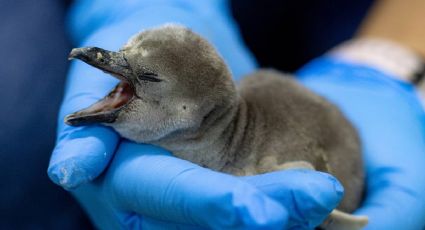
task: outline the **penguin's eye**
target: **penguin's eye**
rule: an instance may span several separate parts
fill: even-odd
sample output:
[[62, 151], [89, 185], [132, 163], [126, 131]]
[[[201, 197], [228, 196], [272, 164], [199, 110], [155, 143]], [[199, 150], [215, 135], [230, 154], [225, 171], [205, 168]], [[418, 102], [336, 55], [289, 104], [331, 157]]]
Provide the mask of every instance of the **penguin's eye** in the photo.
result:
[[154, 73], [150, 72], [145, 72], [138, 76], [139, 81], [140, 80], [144, 81], [159, 82], [163, 80], [157, 78], [158, 75]]

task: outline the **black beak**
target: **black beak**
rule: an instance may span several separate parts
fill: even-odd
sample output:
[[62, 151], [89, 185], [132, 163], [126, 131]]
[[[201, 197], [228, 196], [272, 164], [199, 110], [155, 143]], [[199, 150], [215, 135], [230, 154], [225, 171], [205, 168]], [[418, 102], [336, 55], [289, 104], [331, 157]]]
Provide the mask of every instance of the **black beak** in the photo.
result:
[[114, 76], [123, 81], [130, 82], [130, 79], [128, 78], [132, 73], [131, 69], [127, 61], [124, 56], [121, 52], [115, 52], [106, 50], [96, 47], [85, 47], [81, 48], [74, 48], [71, 52], [68, 57], [69, 60], [74, 59], [78, 59], [92, 66], [110, 74]]
[[111, 92], [102, 99], [87, 108], [84, 109], [71, 114], [65, 117], [65, 123], [74, 126], [87, 125], [97, 123], [114, 123], [121, 109], [134, 98], [134, 91], [131, 79], [132, 72], [130, 67], [122, 52], [114, 52], [95, 47], [85, 47], [83, 48], [74, 48], [69, 55], [69, 59], [78, 59], [88, 64], [114, 76], [121, 80]]
[[64, 121], [67, 125], [76, 126], [89, 125], [95, 123], [113, 123], [116, 119], [118, 115], [117, 114], [118, 111], [105, 112], [101, 113], [90, 114], [87, 110], [81, 110], [81, 111], [71, 114], [67, 115], [64, 119]]

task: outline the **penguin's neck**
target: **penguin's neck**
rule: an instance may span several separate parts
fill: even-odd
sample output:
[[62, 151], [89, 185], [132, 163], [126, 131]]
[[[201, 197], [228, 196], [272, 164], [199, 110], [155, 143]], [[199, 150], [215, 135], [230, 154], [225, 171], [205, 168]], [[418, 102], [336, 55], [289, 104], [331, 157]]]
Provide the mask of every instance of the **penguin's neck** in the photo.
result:
[[170, 139], [161, 141], [157, 144], [171, 151], [175, 156], [198, 164], [211, 169], [236, 174], [246, 174], [246, 172], [238, 172], [237, 168], [247, 168], [247, 162], [255, 162], [253, 154], [249, 154], [253, 152], [254, 135], [255, 131], [258, 127], [258, 114], [250, 108], [243, 98], [238, 97], [235, 103], [227, 107], [214, 108], [204, 119], [200, 127], [193, 131]]

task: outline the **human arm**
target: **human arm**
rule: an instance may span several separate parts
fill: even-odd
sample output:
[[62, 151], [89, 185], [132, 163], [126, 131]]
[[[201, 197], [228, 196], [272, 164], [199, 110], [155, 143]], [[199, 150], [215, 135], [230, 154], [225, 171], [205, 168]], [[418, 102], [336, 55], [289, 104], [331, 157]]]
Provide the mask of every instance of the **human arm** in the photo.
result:
[[385, 1], [377, 1], [359, 29], [357, 36], [360, 37], [372, 37], [388, 39], [401, 44], [419, 53], [423, 58], [425, 55], [425, 29], [423, 25], [425, 18], [424, 9], [425, 11], [425, 2], [420, 0], [411, 0], [407, 1], [399, 0], [389, 0]]
[[[398, 53], [402, 52], [408, 54], [401, 54], [404, 56], [393, 58], [389, 57], [381, 61], [385, 62], [386, 66], [381, 65], [374, 63], [369, 63], [374, 67], [391, 75], [395, 75], [399, 78], [412, 82], [417, 85], [419, 91], [423, 98], [425, 97], [425, 64], [425, 27], [422, 25], [425, 20], [425, 2], [420, 0], [403, 1], [399, 0], [391, 0], [387, 1], [378, 1], [372, 8], [362, 24], [357, 34], [356, 39], [360, 39], [364, 40], [371, 39], [377, 40], [377, 42], [387, 42], [391, 45], [397, 46]], [[400, 72], [403, 67], [415, 73], [417, 75], [412, 77], [412, 73]], [[391, 51], [391, 46], [388, 50], [388, 56], [397, 56], [398, 54]], [[396, 62], [394, 65], [392, 62]]]

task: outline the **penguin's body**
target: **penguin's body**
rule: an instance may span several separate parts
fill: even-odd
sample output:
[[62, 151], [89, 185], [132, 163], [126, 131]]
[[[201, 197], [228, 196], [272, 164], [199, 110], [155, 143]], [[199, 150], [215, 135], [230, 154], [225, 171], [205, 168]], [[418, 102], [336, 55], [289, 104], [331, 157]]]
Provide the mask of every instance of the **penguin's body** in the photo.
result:
[[[66, 123], [73, 125], [83, 125], [93, 123], [102, 123], [112, 127], [124, 137], [134, 141], [158, 145], [171, 151], [176, 156], [215, 170], [237, 175], [250, 175], [291, 168], [312, 168], [330, 173], [338, 178], [345, 188], [345, 195], [339, 209], [346, 212], [353, 212], [359, 205], [363, 189], [364, 178], [359, 139], [355, 130], [339, 110], [329, 102], [297, 83], [293, 78], [273, 70], [261, 70], [245, 78], [236, 89], [225, 63], [208, 42], [184, 27], [171, 25], [146, 31], [136, 35], [120, 52], [112, 52], [97, 48], [86, 48], [74, 49], [69, 57], [80, 59], [122, 80], [110, 94], [92, 106], [66, 117]], [[327, 229], [335, 229], [342, 228], [330, 225]], [[365, 224], [365, 218], [359, 221]]]

